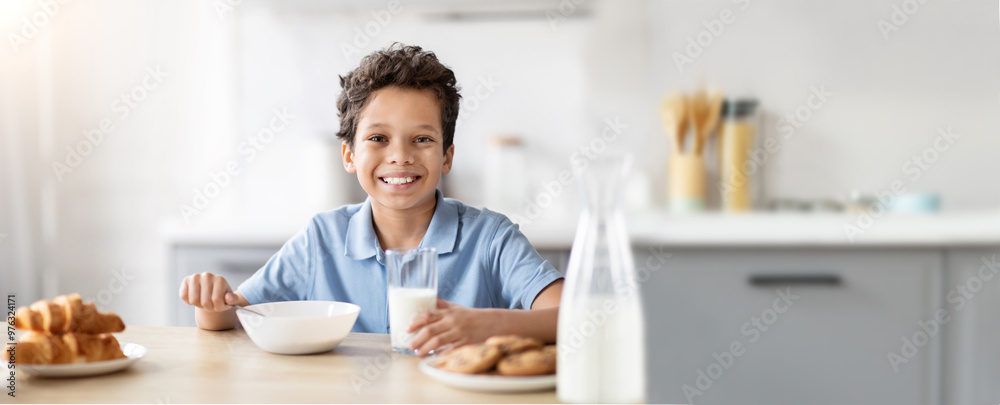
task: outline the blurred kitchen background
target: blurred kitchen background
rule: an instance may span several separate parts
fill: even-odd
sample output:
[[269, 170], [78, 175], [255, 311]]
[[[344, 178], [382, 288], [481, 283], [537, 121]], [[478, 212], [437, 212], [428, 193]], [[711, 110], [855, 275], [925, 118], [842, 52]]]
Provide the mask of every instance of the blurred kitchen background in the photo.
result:
[[[454, 69], [463, 89], [454, 170], [440, 184], [447, 196], [511, 215], [542, 253], [563, 272], [580, 206], [568, 176], [572, 161], [613, 149], [632, 152], [635, 164], [624, 197], [639, 266], [665, 259], [640, 280], [647, 302], [651, 402], [841, 402], [946, 403], [1000, 401], [996, 308], [1000, 303], [1000, 283], [990, 284], [981, 268], [1000, 248], [1000, 74], [1000, 7], [996, 1], [607, 0], [511, 1], [481, 0], [301, 0], [111, 1], [3, 0], [0, 9], [0, 205], [0, 263], [4, 292], [15, 294], [18, 305], [75, 291], [134, 325], [192, 325], [192, 313], [177, 298], [180, 277], [203, 270], [226, 275], [235, 288], [316, 213], [366, 198], [355, 179], [341, 168], [335, 101], [340, 91], [338, 76], [355, 68], [362, 56], [396, 41], [425, 47]], [[690, 94], [702, 88], [720, 89], [729, 100], [753, 100], [754, 146], [763, 149], [748, 181], [753, 197], [750, 212], [725, 212], [717, 184], [721, 134], [708, 140], [705, 208], [674, 209], [669, 192], [668, 169], [674, 141], [664, 130], [662, 102], [671, 93]], [[753, 344], [741, 330], [743, 323], [772, 305], [774, 286], [794, 285], [802, 298]], [[950, 321], [902, 365], [891, 360], [939, 309], [949, 311]], [[720, 377], [699, 377], [737, 339], [748, 347]], [[958, 307], [951, 293], [979, 277], [980, 287]], [[888, 191], [907, 204], [879, 203]], [[703, 393], [690, 398], [685, 383]]]

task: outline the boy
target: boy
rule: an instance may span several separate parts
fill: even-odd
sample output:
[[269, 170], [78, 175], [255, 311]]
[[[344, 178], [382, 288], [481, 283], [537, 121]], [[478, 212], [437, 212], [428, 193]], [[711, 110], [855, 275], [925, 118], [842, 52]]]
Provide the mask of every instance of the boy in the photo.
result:
[[412, 347], [421, 356], [445, 344], [475, 343], [497, 334], [517, 334], [555, 343], [558, 310], [562, 289], [562, 276], [536, 252], [515, 224], [501, 214], [469, 207], [455, 200], [445, 199], [436, 188], [441, 175], [450, 172], [454, 153], [453, 139], [460, 98], [454, 73], [430, 53], [416, 46], [394, 45], [365, 57], [357, 69], [340, 78], [343, 91], [338, 100], [343, 163], [346, 170], [355, 174], [368, 196], [365, 202], [319, 214], [234, 293], [224, 278], [206, 272], [185, 277], [180, 288], [180, 298], [196, 308], [196, 321], [202, 329], [217, 330], [234, 328], [236, 320], [232, 306], [291, 300], [327, 300], [357, 303], [362, 310], [352, 332], [389, 333], [384, 251], [391, 248], [436, 246], [439, 257], [438, 310], [418, 317], [408, 330], [417, 332]]

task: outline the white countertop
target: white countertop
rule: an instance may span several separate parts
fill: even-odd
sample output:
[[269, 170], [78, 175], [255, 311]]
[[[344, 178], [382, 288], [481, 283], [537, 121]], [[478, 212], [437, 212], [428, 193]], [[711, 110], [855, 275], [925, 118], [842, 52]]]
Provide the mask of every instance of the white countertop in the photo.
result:
[[721, 245], [744, 246], [883, 246], [887, 245], [906, 246], [965, 246], [1000, 245], [1000, 212], [981, 213], [918, 215], [886, 215], [871, 222], [859, 222], [857, 215], [837, 214], [790, 214], [786, 213], [708, 214], [690, 216], [651, 215], [629, 223], [633, 242], [682, 246], [706, 246]]
[[[630, 215], [628, 226], [633, 244], [644, 244], [697, 247], [726, 246], [967, 246], [1000, 245], [1000, 212], [959, 213], [930, 215], [886, 215], [873, 221], [869, 227], [858, 223], [857, 217], [844, 214], [778, 214], [774, 213], [673, 215], [653, 212]], [[308, 218], [299, 223], [287, 220], [262, 223], [250, 221], [232, 222], [219, 221], [208, 224], [186, 225], [175, 223], [164, 223], [160, 230], [171, 245], [262, 246], [280, 246], [308, 222]], [[520, 227], [537, 249], [567, 249], [571, 246], [576, 227], [576, 221], [566, 220], [557, 222], [539, 222]], [[861, 231], [851, 238], [847, 230], [850, 225]]]

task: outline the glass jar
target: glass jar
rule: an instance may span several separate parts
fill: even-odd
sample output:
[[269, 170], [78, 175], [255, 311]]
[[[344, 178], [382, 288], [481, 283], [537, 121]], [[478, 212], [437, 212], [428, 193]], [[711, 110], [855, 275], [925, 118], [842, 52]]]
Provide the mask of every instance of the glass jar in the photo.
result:
[[520, 210], [527, 196], [527, 189], [525, 148], [521, 138], [515, 135], [497, 135], [489, 138], [483, 189], [487, 208], [510, 215]]
[[760, 194], [753, 189], [760, 184], [760, 173], [765, 162], [752, 160], [752, 153], [756, 147], [756, 137], [758, 124], [756, 110], [758, 102], [752, 99], [725, 100], [722, 110], [722, 121], [719, 131], [719, 177], [722, 206], [723, 211], [737, 212], [750, 211], [753, 207], [754, 201]]

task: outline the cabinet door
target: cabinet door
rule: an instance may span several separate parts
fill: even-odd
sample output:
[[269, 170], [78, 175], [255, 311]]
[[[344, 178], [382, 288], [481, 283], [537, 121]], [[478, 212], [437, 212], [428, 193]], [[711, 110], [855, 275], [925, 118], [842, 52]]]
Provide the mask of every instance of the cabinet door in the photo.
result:
[[[902, 250], [673, 250], [661, 268], [649, 249], [636, 249], [637, 265], [650, 271], [638, 274], [646, 306], [650, 403], [738, 403], [747, 404], [940, 403], [941, 330], [915, 337], [920, 341], [903, 355], [904, 338], [911, 341], [920, 330], [919, 322], [928, 322], [942, 306], [941, 291], [943, 254], [937, 251]], [[890, 352], [906, 360], [894, 367]]]
[[945, 308], [951, 313], [954, 319], [945, 328], [945, 404], [967, 404], [1000, 403], [1000, 361], [1000, 311], [1000, 248], [986, 249], [970, 249], [950, 249], [946, 256]]
[[[173, 247], [173, 260], [174, 268], [172, 278], [174, 282], [171, 287], [171, 295], [175, 296], [183, 278], [194, 273], [208, 272], [225, 277], [231, 288], [235, 290], [240, 284], [251, 276], [260, 268], [279, 250], [280, 246], [267, 247], [201, 246], [192, 246], [182, 245]], [[173, 326], [196, 326], [194, 318], [194, 309], [178, 299], [173, 311]]]

